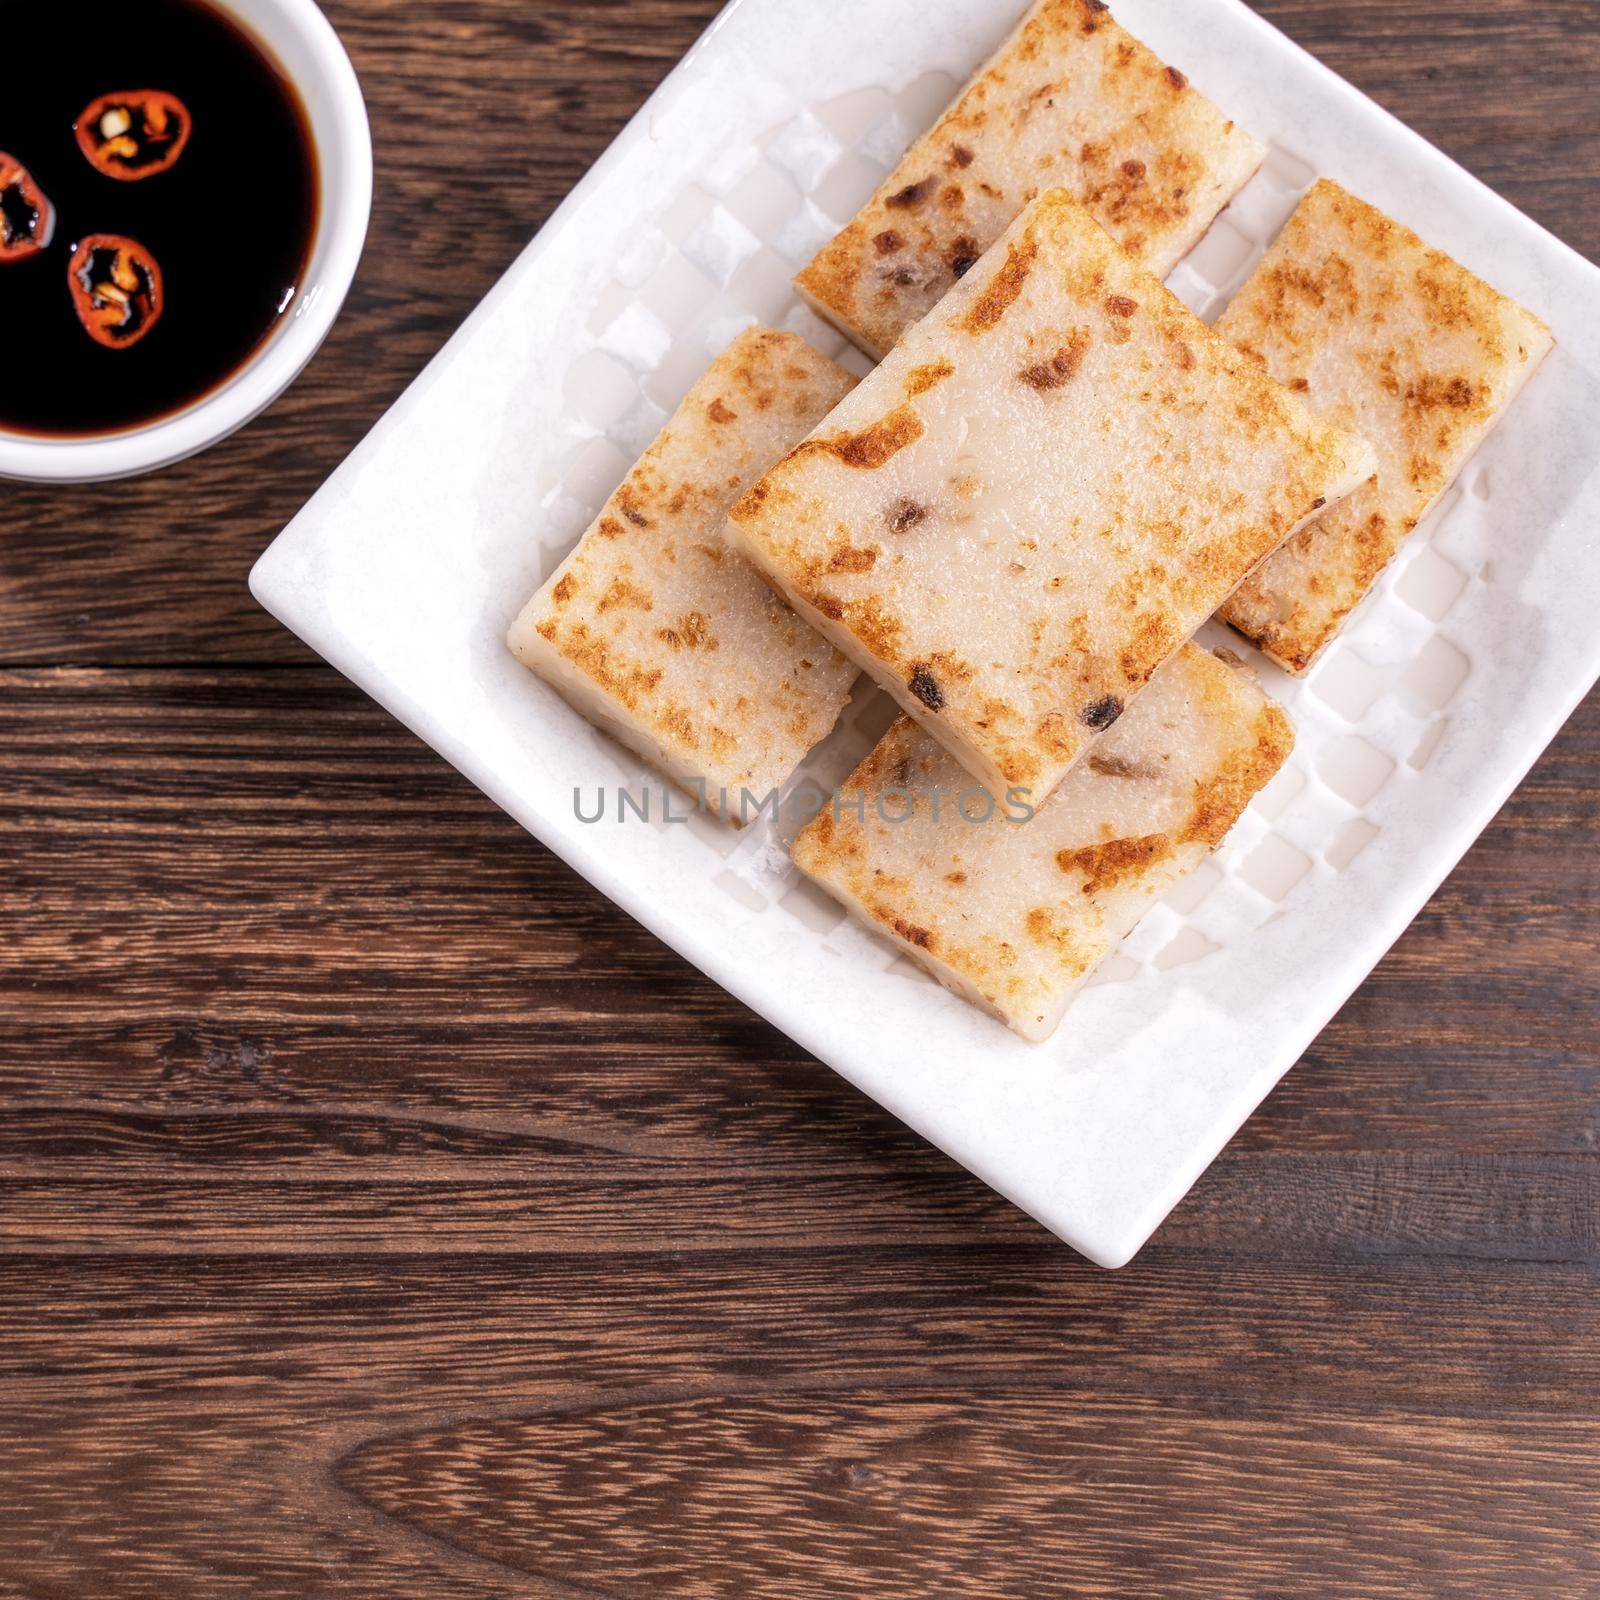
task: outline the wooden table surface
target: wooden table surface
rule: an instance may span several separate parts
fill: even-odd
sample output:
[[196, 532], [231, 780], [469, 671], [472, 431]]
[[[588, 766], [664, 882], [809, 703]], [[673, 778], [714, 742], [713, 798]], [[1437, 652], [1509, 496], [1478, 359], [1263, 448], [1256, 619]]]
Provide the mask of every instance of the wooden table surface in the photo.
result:
[[[214, 1597], [972, 1597], [1600, 1597], [1600, 701], [1591, 699], [1409, 933], [1135, 1264], [1114, 1277], [1087, 1266], [652, 940], [252, 606], [247, 566], [410, 379], [715, 12], [712, 0], [335, 0], [374, 115], [379, 185], [373, 237], [348, 310], [309, 373], [265, 418], [200, 460], [137, 483], [69, 492], [0, 488], [0, 1596], [18, 1600]], [[1592, 0], [1257, 0], [1265, 14], [1584, 253], [1600, 256], [1600, 7]]]

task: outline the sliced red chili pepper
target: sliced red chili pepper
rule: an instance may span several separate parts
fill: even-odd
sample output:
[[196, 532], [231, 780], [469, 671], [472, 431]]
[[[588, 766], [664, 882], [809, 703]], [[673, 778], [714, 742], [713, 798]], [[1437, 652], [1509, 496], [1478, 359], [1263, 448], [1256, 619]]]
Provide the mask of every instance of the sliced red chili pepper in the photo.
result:
[[123, 181], [137, 181], [172, 167], [188, 143], [192, 124], [187, 108], [175, 95], [159, 90], [136, 90], [108, 93], [94, 100], [80, 115], [74, 126], [79, 145], [87, 159], [104, 175]]
[[88, 235], [75, 246], [67, 276], [77, 317], [92, 339], [109, 348], [128, 348], [147, 335], [160, 319], [165, 304], [161, 270], [151, 253], [131, 238], [112, 234]]
[[0, 151], [0, 263], [10, 263], [37, 254], [49, 244], [55, 221], [55, 210], [26, 168], [5, 152]]

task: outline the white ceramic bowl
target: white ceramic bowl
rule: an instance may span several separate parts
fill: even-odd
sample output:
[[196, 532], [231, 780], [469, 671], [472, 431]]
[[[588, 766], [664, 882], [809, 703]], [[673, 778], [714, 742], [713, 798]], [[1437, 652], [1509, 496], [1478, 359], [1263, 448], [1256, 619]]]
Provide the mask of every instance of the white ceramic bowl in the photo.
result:
[[365, 240], [370, 215], [373, 175], [370, 131], [358, 79], [337, 34], [313, 0], [209, 0], [247, 30], [291, 79], [306, 110], [316, 151], [320, 186], [320, 211], [308, 269], [291, 311], [238, 372], [192, 405], [147, 425], [116, 433], [69, 438], [40, 438], [0, 430], [0, 477], [41, 482], [92, 481], [129, 476], [169, 465], [207, 448], [247, 423], [281, 394], [307, 364], [330, 330], [353, 280]]

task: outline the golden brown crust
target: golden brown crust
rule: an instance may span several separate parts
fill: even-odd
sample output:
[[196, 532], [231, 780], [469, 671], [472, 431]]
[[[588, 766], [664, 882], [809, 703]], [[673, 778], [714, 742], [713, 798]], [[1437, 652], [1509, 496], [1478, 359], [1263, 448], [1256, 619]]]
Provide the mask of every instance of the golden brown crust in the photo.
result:
[[897, 454], [922, 436], [923, 428], [920, 419], [909, 406], [902, 406], [879, 421], [856, 433], [810, 440], [796, 447], [789, 459], [816, 452], [829, 453], [848, 466], [870, 471], [883, 467]]
[[1055, 860], [1062, 871], [1082, 876], [1081, 892], [1092, 895], [1125, 881], [1170, 853], [1173, 844], [1166, 833], [1156, 833], [1134, 838], [1120, 838], [1075, 849], [1057, 851]]
[[910, 719], [900, 718], [846, 782], [835, 807], [822, 811], [794, 842], [793, 859], [808, 875], [944, 983], [1033, 1040], [1048, 1036], [1073, 990], [1160, 894], [1203, 860], [1287, 758], [1294, 742], [1287, 720], [1247, 674], [1192, 645], [1185, 645], [1102, 745], [1101, 763], [1085, 762], [1031, 819], [1011, 823], [971, 805], [977, 792], [955, 764]]
[[955, 368], [948, 360], [941, 359], [915, 368], [907, 375], [905, 393], [911, 398], [924, 394], [954, 374]]
[[1023, 382], [1039, 392], [1063, 387], [1076, 376], [1092, 341], [1092, 335], [1087, 328], [1073, 328], [1066, 343], [1059, 346], [1048, 358], [1023, 368], [1018, 375]]
[[1182, 257], [1258, 166], [1265, 150], [1090, 0], [1041, 0], [927, 136], [916, 144], [863, 211], [802, 271], [797, 285], [819, 310], [869, 352], [880, 355], [974, 265], [1023, 207], [1044, 189], [1065, 187], [1137, 258], [1161, 276]]
[[1360, 427], [1379, 451], [1379, 479], [1301, 531], [1244, 583], [1220, 614], [1289, 671], [1304, 672], [1366, 595], [1417, 524], [1444, 493], [1551, 346], [1543, 323], [1371, 205], [1324, 179], [1309, 192], [1282, 234], [1217, 325], [1218, 331], [1335, 425]]
[[980, 335], [995, 327], [1021, 294], [1038, 255], [1038, 240], [1030, 234], [1008, 247], [1005, 259], [985, 284], [982, 292], [955, 321], [955, 326], [970, 334]]
[[813, 439], [799, 446], [731, 510], [733, 537], [808, 620], [867, 670], [986, 784], [1051, 789], [1095, 736], [1114, 724], [1157, 668], [1275, 547], [1371, 473], [1371, 457], [1359, 440], [1317, 421], [1299, 401], [1129, 259], [1071, 196], [1057, 190], [1036, 200], [935, 314], [916, 329]]
[[1295, 735], [1284, 711], [1269, 701], [1259, 712], [1252, 727], [1250, 740], [1234, 750], [1215, 772], [1196, 785], [1192, 807], [1177, 835], [1179, 843], [1200, 843], [1214, 849], [1229, 832], [1253, 796], [1269, 781], [1292, 753]]
[[725, 542], [721, 530], [728, 503], [847, 394], [855, 380], [792, 334], [757, 328], [740, 336], [706, 373], [608, 502], [585, 537], [518, 618], [508, 640], [517, 655], [589, 715], [689, 789], [704, 781], [710, 807], [717, 810], [719, 791], [749, 785], [758, 796], [783, 781], [809, 748], [831, 730], [856, 671], [784, 606]]

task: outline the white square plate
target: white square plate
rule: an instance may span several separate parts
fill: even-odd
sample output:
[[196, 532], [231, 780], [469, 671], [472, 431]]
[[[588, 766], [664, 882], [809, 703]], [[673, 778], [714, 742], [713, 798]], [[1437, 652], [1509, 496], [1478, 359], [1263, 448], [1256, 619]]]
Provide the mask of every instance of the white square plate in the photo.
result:
[[[1016, 7], [987, 0], [863, 0], [843, 13], [810, 0], [735, 0], [587, 176], [463, 328], [258, 563], [251, 584], [262, 603], [603, 891], [722, 985], [1096, 1262], [1116, 1267], [1135, 1252], [1403, 930], [1600, 675], [1600, 567], [1593, 525], [1600, 466], [1600, 273], [1233, 0], [1118, 0], [1116, 16], [1273, 149], [1266, 167], [1171, 280], [1206, 315], [1224, 305], [1316, 174], [1328, 175], [1394, 214], [1552, 323], [1560, 347], [1334, 648], [1303, 683], [1264, 668], [1266, 686], [1289, 707], [1300, 741], [1291, 766], [1254, 804], [1219, 857], [1153, 912], [1072, 1008], [1053, 1043], [1033, 1048], [937, 987], [802, 884], [766, 823], [739, 836], [710, 821], [583, 824], [573, 790], [658, 788], [654, 778], [515, 662], [501, 643], [510, 618], [571, 544], [712, 355], [749, 321], [777, 322], [841, 348], [791, 297], [789, 276], [846, 219], [1014, 21]], [[825, 783], [840, 778], [886, 720], [876, 695], [862, 692], [809, 767]]]

